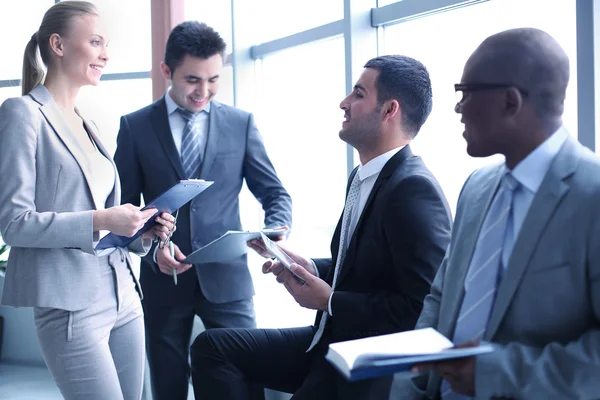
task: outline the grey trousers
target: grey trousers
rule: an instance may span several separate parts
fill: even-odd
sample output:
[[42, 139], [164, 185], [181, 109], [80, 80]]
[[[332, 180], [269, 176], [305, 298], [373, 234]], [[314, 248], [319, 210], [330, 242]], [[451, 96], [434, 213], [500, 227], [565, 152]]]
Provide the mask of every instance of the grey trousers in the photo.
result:
[[143, 314], [139, 295], [136, 290], [134, 281], [121, 250], [117, 250], [110, 255], [103, 257], [100, 291], [96, 300], [92, 305], [85, 309], [73, 312], [64, 310], [38, 307], [34, 308], [34, 319], [38, 338], [44, 359], [56, 383], [65, 399], [108, 400], [137, 400], [141, 399], [145, 361], [145, 346]]

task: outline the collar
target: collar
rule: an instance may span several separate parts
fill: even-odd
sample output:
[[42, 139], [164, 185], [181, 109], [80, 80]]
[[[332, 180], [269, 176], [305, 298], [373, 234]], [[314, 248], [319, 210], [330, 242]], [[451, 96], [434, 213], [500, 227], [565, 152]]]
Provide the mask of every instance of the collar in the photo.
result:
[[[169, 116], [173, 114], [179, 107], [172, 98], [170, 94], [170, 88], [164, 96], [166, 104], [167, 112]], [[210, 112], [211, 102], [209, 102], [201, 112], [211, 113]]]
[[363, 181], [368, 178], [376, 174], [380, 173], [383, 168], [388, 161], [401, 150], [406, 146], [403, 145], [380, 155], [374, 158], [368, 162], [364, 165], [359, 166], [357, 173], [360, 180]]
[[531, 192], [536, 193], [540, 186], [554, 158], [558, 153], [561, 147], [567, 139], [569, 135], [565, 127], [563, 125], [535, 149], [525, 158], [515, 166], [511, 172], [513, 176], [517, 181]]

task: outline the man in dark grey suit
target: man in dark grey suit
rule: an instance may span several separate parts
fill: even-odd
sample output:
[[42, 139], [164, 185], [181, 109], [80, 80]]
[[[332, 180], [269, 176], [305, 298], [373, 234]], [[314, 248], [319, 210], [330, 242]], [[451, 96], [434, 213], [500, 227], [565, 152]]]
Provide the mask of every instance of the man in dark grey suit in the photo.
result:
[[[192, 266], [178, 262], [186, 255], [215, 239], [227, 231], [241, 229], [238, 196], [244, 180], [265, 211], [265, 227], [272, 228], [291, 225], [291, 200], [277, 176], [251, 114], [212, 100], [217, 92], [226, 44], [212, 28], [198, 22], [184, 22], [173, 29], [167, 42], [165, 59], [161, 66], [164, 77], [171, 80], [170, 91], [155, 103], [122, 118], [115, 157], [123, 188], [122, 202], [139, 205], [141, 194], [147, 202], [181, 179], [198, 178], [216, 182], [209, 190], [179, 210], [177, 229], [173, 236], [175, 259], [162, 252], [151, 253], [141, 261], [141, 282], [145, 297], [143, 302], [147, 335], [147, 348], [155, 399], [187, 399], [189, 370], [188, 355], [194, 315], [200, 316], [206, 328], [225, 327], [252, 328], [256, 326], [252, 298], [254, 291], [245, 255], [225, 264], [205, 264]], [[172, 274], [174, 268], [178, 275], [178, 285], [174, 283]]]
[[475, 171], [466, 182], [459, 198], [451, 243], [424, 305], [416, 328], [432, 327], [453, 340], [456, 345], [469, 346], [480, 340], [492, 342], [496, 351], [481, 356], [420, 366], [416, 370], [434, 370], [416, 376], [413, 382], [403, 374], [395, 377], [391, 399], [439, 398], [450, 400], [469, 398], [486, 399], [598, 399], [600, 395], [600, 234], [600, 159], [568, 134], [561, 119], [569, 76], [569, 60], [556, 41], [540, 29], [523, 28], [502, 32], [486, 39], [471, 56], [465, 66], [461, 83], [455, 88], [464, 95], [455, 108], [462, 116], [468, 153], [478, 158], [498, 153], [505, 156], [505, 162]]

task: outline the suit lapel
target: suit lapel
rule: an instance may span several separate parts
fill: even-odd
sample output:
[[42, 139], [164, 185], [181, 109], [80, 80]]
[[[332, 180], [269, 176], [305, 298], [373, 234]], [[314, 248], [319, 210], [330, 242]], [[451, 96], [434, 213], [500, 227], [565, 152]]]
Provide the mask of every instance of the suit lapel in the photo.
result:
[[168, 114], [164, 97], [155, 103], [150, 117], [153, 129], [161, 144], [169, 160], [176, 171], [180, 179], [186, 179], [180, 157], [174, 142], [168, 118]]
[[[28, 94], [41, 105], [40, 110], [49, 124], [61, 140], [77, 162], [84, 176], [88, 190], [88, 194], [93, 202], [93, 198], [90, 186], [91, 178], [91, 166], [83, 148], [72, 133], [70, 128], [64, 119], [58, 105], [55, 103], [47, 89], [42, 85], [38, 85]], [[97, 210], [99, 205], [95, 204]]]
[[218, 146], [217, 146], [220, 136], [220, 127], [222, 126], [221, 121], [224, 120], [224, 111], [219, 103], [212, 101], [209, 116], [209, 124], [208, 135], [204, 155], [202, 158], [202, 162], [200, 172], [200, 179], [207, 179], [207, 176], [210, 171], [216, 155]]
[[341, 282], [348, 273], [353, 265], [357, 249], [361, 231], [366, 221], [369, 211], [378, 192], [388, 179], [402, 163], [405, 159], [414, 156], [408, 144], [390, 159], [384, 166], [377, 178], [367, 200], [360, 216], [358, 222], [349, 242], [343, 264], [338, 278], [337, 285]]
[[563, 179], [574, 174], [578, 160], [575, 144], [568, 139], [558, 153], [535, 196], [516, 239], [504, 276], [498, 290], [497, 297], [490, 318], [484, 340], [490, 340], [496, 332], [518, 286], [540, 238], [561, 200], [571, 188]]
[[461, 218], [461, 233], [461, 242], [453, 246], [451, 258], [457, 262], [452, 261], [448, 264], [458, 265], [458, 270], [447, 271], [444, 280], [444, 286], [450, 287], [443, 292], [461, 294], [444, 298], [442, 303], [444, 309], [440, 314], [438, 330], [449, 337], [453, 335], [455, 324], [464, 296], [464, 281], [470, 265], [480, 231], [504, 171], [504, 166], [502, 164], [491, 170], [489, 179], [485, 179], [482, 184], [469, 189], [475, 191], [471, 201], [466, 204], [458, 218]]

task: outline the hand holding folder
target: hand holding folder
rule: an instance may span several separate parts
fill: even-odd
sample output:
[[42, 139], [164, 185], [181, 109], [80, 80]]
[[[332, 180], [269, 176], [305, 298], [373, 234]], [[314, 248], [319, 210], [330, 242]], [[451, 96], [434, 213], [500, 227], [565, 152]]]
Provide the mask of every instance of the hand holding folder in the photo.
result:
[[456, 360], [488, 353], [494, 351], [493, 347], [487, 343], [475, 347], [455, 348], [451, 341], [432, 328], [421, 329], [330, 344], [326, 359], [348, 380], [352, 381], [403, 372], [410, 373], [412, 366], [434, 362], [439, 363], [443, 360]]
[[[213, 181], [208, 181], [191, 179], [180, 181], [147, 204], [142, 210], [151, 209], [156, 209], [158, 215], [164, 212], [172, 213], [190, 201], [213, 184]], [[131, 237], [117, 235], [112, 232], [101, 239], [95, 249], [100, 250], [116, 247], [125, 247], [134, 241], [151, 228], [155, 223], [154, 218], [150, 218], [146, 224], [137, 232]]]

